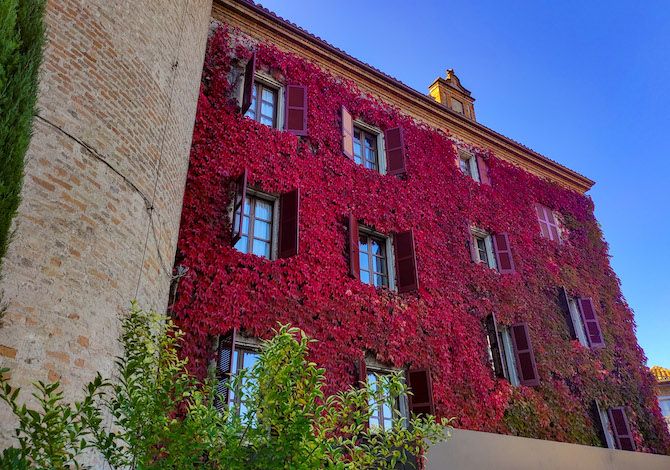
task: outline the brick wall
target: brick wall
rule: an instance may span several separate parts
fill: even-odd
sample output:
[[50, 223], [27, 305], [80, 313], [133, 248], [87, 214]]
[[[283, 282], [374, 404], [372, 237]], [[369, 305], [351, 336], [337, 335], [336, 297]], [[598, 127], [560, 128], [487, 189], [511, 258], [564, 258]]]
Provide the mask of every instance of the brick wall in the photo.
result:
[[[212, 0], [52, 0], [47, 7], [48, 38], [42, 71], [38, 115], [27, 160], [25, 181], [14, 238], [7, 256], [1, 284], [8, 309], [0, 336], [0, 364], [12, 368], [12, 383], [26, 387], [32, 380], [61, 379], [69, 399], [98, 371], [109, 377], [117, 354], [118, 318], [136, 296], [143, 306], [165, 310], [178, 229], [195, 112]], [[0, 447], [7, 443], [8, 432], [13, 426], [6, 406], [0, 406]]]

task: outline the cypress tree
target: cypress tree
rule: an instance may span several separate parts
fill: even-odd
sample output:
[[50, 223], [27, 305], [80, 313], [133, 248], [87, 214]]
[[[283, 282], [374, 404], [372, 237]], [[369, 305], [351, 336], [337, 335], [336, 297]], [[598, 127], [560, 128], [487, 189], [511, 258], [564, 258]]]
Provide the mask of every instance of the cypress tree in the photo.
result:
[[36, 111], [35, 107], [38, 90], [38, 74], [41, 61], [45, 34], [44, 17], [45, 0], [0, 0], [0, 270], [10, 237], [10, 226], [19, 205], [24, 169], [24, 159], [32, 133], [32, 121]]

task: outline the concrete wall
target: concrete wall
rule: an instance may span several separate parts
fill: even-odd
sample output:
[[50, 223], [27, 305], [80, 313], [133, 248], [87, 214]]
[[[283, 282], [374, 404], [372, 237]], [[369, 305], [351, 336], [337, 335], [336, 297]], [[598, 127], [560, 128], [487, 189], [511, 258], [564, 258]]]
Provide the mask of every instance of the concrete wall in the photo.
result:
[[447, 442], [435, 445], [427, 453], [427, 470], [478, 470], [485, 469], [508, 470], [654, 470], [670, 470], [670, 456], [664, 456], [586, 446], [456, 429], [451, 431], [452, 437]]
[[[212, 0], [51, 0], [47, 6], [48, 41], [46, 45], [34, 134], [28, 154], [25, 180], [14, 240], [10, 245], [0, 286], [9, 307], [0, 333], [0, 364], [11, 368], [12, 384], [26, 387], [31, 380], [62, 379], [68, 399], [98, 370], [109, 377], [118, 352], [118, 318], [136, 296], [142, 305], [165, 310], [178, 232], [185, 181]], [[14, 424], [6, 406], [0, 406], [0, 448]]]

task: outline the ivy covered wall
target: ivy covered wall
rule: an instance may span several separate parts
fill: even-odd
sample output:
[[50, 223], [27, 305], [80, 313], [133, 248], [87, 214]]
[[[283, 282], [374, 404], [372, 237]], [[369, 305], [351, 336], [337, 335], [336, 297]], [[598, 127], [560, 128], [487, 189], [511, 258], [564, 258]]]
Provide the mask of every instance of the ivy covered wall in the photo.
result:
[[[199, 374], [212, 357], [211, 338], [237, 326], [260, 338], [268, 338], [278, 322], [296, 325], [318, 340], [310, 349], [314, 361], [326, 368], [331, 392], [357, 381], [355, 366], [366, 350], [395, 367], [431, 367], [436, 415], [456, 418], [457, 427], [592, 445], [599, 442], [587, 408], [596, 398], [604, 407], [625, 406], [639, 451], [670, 453], [670, 439], [655, 401], [654, 380], [646, 368], [644, 355], [636, 341], [633, 315], [620, 292], [590, 198], [541, 179], [495, 157], [485, 149], [472, 149], [486, 159], [492, 186], [475, 183], [455, 166], [455, 148], [447, 133], [430, 128], [358, 90], [355, 84], [335, 77], [314, 65], [265, 43], [256, 44], [222, 24], [212, 35], [206, 60], [194, 135], [176, 263], [190, 268], [180, 283], [173, 312], [188, 335], [182, 351], [191, 357]], [[271, 260], [236, 251], [231, 245], [231, 222], [228, 212], [237, 178], [247, 169], [248, 184], [273, 195], [300, 189], [299, 254], [287, 258]], [[414, 229], [419, 291], [402, 294], [361, 283], [349, 275], [347, 223], [349, 215], [385, 234]], [[257, 67], [283, 84], [308, 86], [308, 135], [303, 137], [268, 127], [241, 115], [235, 93], [240, 85], [239, 73], [254, 51]], [[343, 105], [358, 119], [383, 130], [402, 125], [407, 161], [406, 178], [383, 175], [354, 163], [343, 155], [340, 112]], [[493, 376], [489, 361], [484, 319], [493, 311], [502, 325], [527, 322], [541, 380], [537, 387], [515, 386]], [[557, 288], [563, 285], [576, 296], [594, 298], [606, 347], [590, 349], [572, 340], [557, 298]], [[504, 275], [470, 260], [464, 228], [468, 222], [490, 231], [508, 233], [517, 273]], [[561, 214], [566, 231], [562, 245], [541, 237], [534, 202], [542, 203]]]

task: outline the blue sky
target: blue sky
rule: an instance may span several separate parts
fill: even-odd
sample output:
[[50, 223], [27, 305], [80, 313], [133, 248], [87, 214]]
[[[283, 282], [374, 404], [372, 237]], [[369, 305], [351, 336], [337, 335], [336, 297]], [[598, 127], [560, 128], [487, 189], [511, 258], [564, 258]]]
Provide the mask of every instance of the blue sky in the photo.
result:
[[597, 181], [589, 194], [595, 200], [596, 214], [610, 247], [611, 261], [622, 282], [622, 291], [636, 315], [638, 339], [649, 359], [648, 364], [670, 367], [670, 322], [668, 318], [670, 299], [670, 196], [670, 86], [670, 2], [649, 0], [643, 2], [601, 1], [433, 1], [264, 0], [265, 7], [425, 94], [430, 84], [452, 67], [464, 86], [473, 92], [477, 121]]

